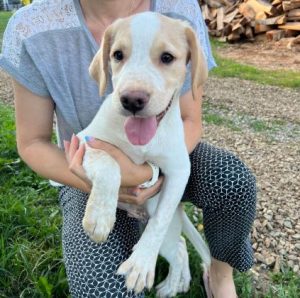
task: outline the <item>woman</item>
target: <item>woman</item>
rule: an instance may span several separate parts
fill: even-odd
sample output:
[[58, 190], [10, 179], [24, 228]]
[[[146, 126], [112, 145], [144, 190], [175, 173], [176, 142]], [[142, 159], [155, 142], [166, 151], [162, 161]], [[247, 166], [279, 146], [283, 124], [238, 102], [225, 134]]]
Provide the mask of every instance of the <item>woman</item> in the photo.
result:
[[[197, 1], [171, 0], [40, 0], [17, 12], [11, 19], [5, 33], [2, 55], [0, 59], [0, 66], [13, 76], [14, 82], [18, 151], [23, 160], [35, 171], [41, 175], [64, 185], [60, 191], [60, 202], [63, 214], [63, 253], [72, 297], [137, 297], [133, 292], [127, 292], [123, 277], [115, 275], [118, 266], [129, 257], [132, 247], [137, 241], [139, 233], [137, 220], [128, 217], [125, 212], [118, 210], [116, 225], [107, 242], [100, 244], [92, 243], [83, 231], [81, 223], [90, 186], [81, 165], [83, 150], [78, 147], [78, 140], [72, 134], [80, 131], [89, 124], [105, 97], [99, 98], [97, 85], [89, 78], [88, 67], [99, 46], [105, 28], [116, 19], [144, 11], [152, 10], [189, 21], [197, 32], [205, 53], [209, 68], [215, 65], [211, 53], [206, 30]], [[193, 100], [190, 88], [190, 78], [188, 74], [181, 92], [181, 110], [187, 145], [192, 165], [190, 178], [184, 197], [203, 209], [203, 215], [205, 231], [213, 259], [210, 271], [210, 287], [214, 297], [237, 297], [233, 279], [233, 267], [243, 272], [252, 266], [253, 260], [249, 234], [255, 213], [256, 190], [254, 177], [241, 161], [228, 152], [203, 143], [199, 143], [201, 135], [201, 100]], [[122, 176], [122, 187], [120, 191], [120, 201], [135, 204], [141, 204], [157, 192], [163, 182], [161, 177], [153, 187], [143, 190], [135, 186], [152, 179], [152, 168], [147, 164], [137, 166], [118, 149], [99, 140], [93, 140], [88, 143], [93, 147], [103, 149], [116, 158], [120, 165]], [[57, 131], [59, 147], [51, 143], [51, 137], [54, 111], [57, 118]], [[71, 140], [65, 143], [65, 155], [61, 140]], [[106, 94], [111, 92], [111, 85]], [[201, 99], [202, 90], [198, 91]]]

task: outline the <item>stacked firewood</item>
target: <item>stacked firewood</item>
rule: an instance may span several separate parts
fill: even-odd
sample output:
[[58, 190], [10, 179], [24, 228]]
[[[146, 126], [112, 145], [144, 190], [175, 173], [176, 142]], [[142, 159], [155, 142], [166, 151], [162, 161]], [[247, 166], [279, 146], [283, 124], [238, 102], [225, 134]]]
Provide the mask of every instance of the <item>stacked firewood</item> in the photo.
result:
[[268, 40], [278, 40], [284, 37], [296, 36], [300, 35], [300, 0], [272, 0], [268, 1], [258, 0], [199, 0], [203, 16], [208, 27], [210, 35], [218, 37], [222, 41], [226, 41], [233, 42], [241, 39], [254, 40], [256, 34], [266, 33]]

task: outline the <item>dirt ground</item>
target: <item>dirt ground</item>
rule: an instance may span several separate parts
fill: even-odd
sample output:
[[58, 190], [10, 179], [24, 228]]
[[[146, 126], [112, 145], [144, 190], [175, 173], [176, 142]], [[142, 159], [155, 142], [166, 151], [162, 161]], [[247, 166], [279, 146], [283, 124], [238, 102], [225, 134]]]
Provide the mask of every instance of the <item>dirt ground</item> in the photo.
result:
[[273, 70], [283, 69], [288, 70], [300, 71], [300, 52], [294, 52], [287, 48], [288, 44], [292, 38], [285, 38], [275, 42], [275, 41], [270, 42], [266, 40], [265, 35], [256, 36], [256, 40], [253, 42], [242, 42], [231, 44], [226, 44], [227, 46], [218, 50], [218, 53], [221, 57], [228, 58], [264, 69]]
[[[209, 114], [226, 120], [221, 125], [211, 122], [204, 122], [204, 140], [221, 147], [227, 148], [238, 155], [247, 164], [257, 177], [258, 193], [257, 214], [251, 235], [255, 254], [255, 265], [252, 270], [256, 279], [256, 287], [263, 292], [268, 286], [267, 272], [279, 272], [284, 268], [288, 267], [296, 273], [300, 274], [300, 202], [299, 198], [300, 188], [299, 176], [300, 172], [300, 90], [261, 85], [256, 83], [235, 78], [218, 78], [210, 77], [205, 88], [204, 105], [204, 114]], [[264, 41], [254, 43], [236, 44], [219, 49], [218, 54], [224, 57], [229, 57], [242, 62], [266, 69], [291, 69], [300, 71], [300, 55], [290, 51], [280, 43], [274, 43], [268, 44]], [[12, 104], [12, 90], [10, 78], [0, 71], [0, 99], [7, 104]], [[195, 214], [199, 214], [200, 210], [195, 210]]]

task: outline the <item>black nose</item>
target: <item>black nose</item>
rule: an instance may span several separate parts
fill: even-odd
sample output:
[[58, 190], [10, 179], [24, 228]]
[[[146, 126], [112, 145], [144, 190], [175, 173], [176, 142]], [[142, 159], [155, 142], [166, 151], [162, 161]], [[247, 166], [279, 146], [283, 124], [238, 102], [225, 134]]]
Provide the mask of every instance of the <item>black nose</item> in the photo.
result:
[[139, 111], [143, 109], [148, 102], [150, 97], [149, 94], [143, 91], [125, 91], [121, 93], [120, 99], [123, 107], [134, 114]]

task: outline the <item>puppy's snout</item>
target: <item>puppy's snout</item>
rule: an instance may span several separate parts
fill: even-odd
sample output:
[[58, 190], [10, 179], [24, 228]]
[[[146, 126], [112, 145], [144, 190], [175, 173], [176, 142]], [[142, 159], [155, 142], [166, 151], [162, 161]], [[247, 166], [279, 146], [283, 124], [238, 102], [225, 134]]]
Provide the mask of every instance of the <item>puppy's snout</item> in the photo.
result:
[[124, 91], [123, 93], [122, 91], [120, 98], [123, 108], [133, 113], [134, 114], [139, 111], [143, 109], [148, 102], [149, 102], [150, 96], [149, 94], [143, 91]]

